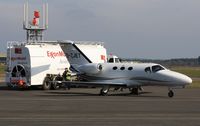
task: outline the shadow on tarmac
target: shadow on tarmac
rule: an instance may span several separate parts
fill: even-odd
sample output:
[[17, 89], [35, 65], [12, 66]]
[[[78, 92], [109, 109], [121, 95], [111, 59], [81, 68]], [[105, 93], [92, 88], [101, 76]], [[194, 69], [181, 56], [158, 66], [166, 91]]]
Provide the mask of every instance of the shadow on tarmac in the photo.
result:
[[[61, 96], [69, 97], [76, 96], [74, 97], [79, 96], [98, 96], [102, 97], [104, 96], [100, 96], [98, 91], [94, 93], [90, 93], [84, 92], [86, 90], [83, 90], [83, 92], [81, 92], [81, 88], [78, 88], [80, 90], [77, 92], [73, 91], [73, 88], [71, 88], [70, 90], [66, 89], [62, 89], [62, 88], [58, 90], [51, 90], [45, 91], [38, 87], [31, 87], [23, 89], [19, 88], [9, 88], [4, 82], [0, 82], [0, 91], [42, 91], [46, 94], [42, 95], [41, 94], [38, 96], [43, 96], [47, 97], [56, 96], [60, 97]], [[147, 95], [143, 95], [146, 94], [150, 94], [153, 92], [140, 92], [139, 95], [130, 94], [130, 93], [126, 91], [126, 92], [117, 91], [113, 93], [113, 91], [111, 91], [105, 96], [118, 96], [135, 97], [149, 97], [154, 98], [152, 97], [157, 98], [155, 97], [160, 98], [164, 98], [167, 96], [159, 96]], [[76, 88], [74, 88], [74, 89], [78, 89]], [[86, 87], [85, 89], [87, 89]]]
[[150, 94], [153, 92], [140, 92], [139, 95], [137, 95], [131, 94], [126, 92], [126, 93], [119, 92], [118, 94], [118, 92], [114, 94], [109, 93], [105, 96], [100, 96], [98, 93], [98, 91], [96, 94], [92, 93], [80, 92], [71, 92], [73, 91], [67, 92], [67, 89], [66, 92], [62, 92], [56, 91], [48, 92], [47, 91], [45, 95], [40, 95], [42, 96], [49, 97], [53, 96], [57, 97], [58, 95], [58, 97], [62, 96], [69, 97], [86, 96], [93, 96], [97, 97], [95, 96], [103, 97], [118, 96], [133, 97], [142, 97], [146, 98], [144, 97], [148, 98], [146, 97], [153, 98], [169, 98], [165, 96], [161, 96], [147, 95], [143, 95], [146, 94]]
[[24, 88], [10, 87], [9, 87], [4, 83], [6, 82], [0, 82], [0, 91], [4, 91], [2, 90], [7, 91], [37, 91], [42, 90], [42, 89], [38, 87], [36, 87], [32, 86], [34, 87]]

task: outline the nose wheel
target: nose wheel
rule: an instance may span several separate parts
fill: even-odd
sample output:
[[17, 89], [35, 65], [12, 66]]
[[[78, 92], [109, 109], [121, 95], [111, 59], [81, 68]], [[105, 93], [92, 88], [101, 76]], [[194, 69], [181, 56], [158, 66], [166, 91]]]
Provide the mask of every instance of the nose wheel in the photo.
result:
[[174, 95], [174, 93], [171, 89], [168, 93], [168, 97], [172, 98]]

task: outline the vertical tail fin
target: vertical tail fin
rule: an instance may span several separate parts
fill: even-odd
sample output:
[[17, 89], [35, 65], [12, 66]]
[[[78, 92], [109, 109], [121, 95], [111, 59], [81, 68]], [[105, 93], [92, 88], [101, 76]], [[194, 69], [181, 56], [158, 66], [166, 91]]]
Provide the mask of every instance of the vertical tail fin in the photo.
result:
[[80, 65], [91, 63], [93, 62], [80, 50], [80, 48], [74, 43], [67, 43], [61, 46], [61, 47], [65, 54], [68, 60], [71, 65], [73, 64]]

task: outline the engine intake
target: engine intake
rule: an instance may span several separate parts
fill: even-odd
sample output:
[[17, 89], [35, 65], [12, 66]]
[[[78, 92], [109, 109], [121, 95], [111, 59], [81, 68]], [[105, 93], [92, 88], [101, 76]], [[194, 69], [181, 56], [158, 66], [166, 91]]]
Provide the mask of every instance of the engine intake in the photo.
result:
[[103, 68], [102, 64], [85, 64], [87, 65], [83, 65], [79, 67], [79, 70], [84, 73], [92, 74], [96, 74], [100, 72], [100, 70], [101, 72]]

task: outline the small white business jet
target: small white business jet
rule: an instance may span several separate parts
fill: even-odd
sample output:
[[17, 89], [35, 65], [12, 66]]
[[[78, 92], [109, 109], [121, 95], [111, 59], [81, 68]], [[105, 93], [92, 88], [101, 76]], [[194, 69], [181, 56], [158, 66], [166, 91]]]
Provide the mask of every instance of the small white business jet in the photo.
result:
[[132, 94], [134, 94], [138, 95], [138, 91], [140, 90], [142, 86], [167, 86], [169, 90], [168, 97], [173, 97], [174, 96], [173, 89], [178, 88], [183, 88], [187, 85], [191, 84], [193, 80], [189, 77], [183, 74], [176, 72], [170, 70], [166, 68], [159, 64], [151, 63], [92, 63], [90, 60], [75, 44], [71, 43], [71, 44], [66, 51], [66, 48], [64, 51], [66, 55], [74, 53], [80, 53], [80, 57], [75, 59], [72, 57], [68, 56], [68, 59], [71, 65], [71, 70], [75, 71], [81, 78], [85, 80], [86, 81], [72, 82], [69, 83], [73, 84], [95, 86], [103, 87], [100, 91], [100, 95], [105, 95], [109, 92], [109, 88], [114, 87], [125, 87], [129, 88]]

